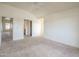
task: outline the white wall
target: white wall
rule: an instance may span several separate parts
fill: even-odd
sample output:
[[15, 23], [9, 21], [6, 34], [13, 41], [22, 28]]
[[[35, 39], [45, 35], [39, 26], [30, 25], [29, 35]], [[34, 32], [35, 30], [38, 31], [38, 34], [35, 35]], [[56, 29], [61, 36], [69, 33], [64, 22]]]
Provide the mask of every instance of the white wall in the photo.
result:
[[33, 29], [32, 31], [34, 32], [31, 32], [35, 35], [32, 35], [33, 37], [38, 36], [42, 35], [41, 34], [41, 24], [40, 20], [34, 20], [32, 25]]
[[[15, 18], [13, 20], [13, 40], [17, 40], [25, 38], [24, 37], [24, 19], [28, 19], [33, 21], [33, 24], [32, 23], [33, 27], [33, 31], [32, 29], [33, 33], [33, 36], [37, 36], [38, 34], [39, 33], [35, 32], [36, 29], [36, 25], [38, 25], [36, 23], [39, 21], [36, 21], [37, 19], [34, 15], [26, 11], [16, 8], [9, 6], [0, 4], [0, 41], [1, 39], [1, 28], [2, 30], [1, 26], [1, 22], [2, 18], [1, 20], [2, 16], [11, 18]], [[35, 26], [34, 24], [35, 24], [36, 24]]]
[[0, 46], [1, 44], [1, 27], [2, 29], [1, 17], [0, 18]]
[[[16, 18], [15, 20], [14, 18], [13, 27], [13, 40], [17, 40], [25, 38], [24, 37], [23, 32], [24, 32], [23, 28], [24, 26], [23, 25], [24, 23], [22, 18]], [[19, 19], [19, 20], [18, 21], [18, 19]]]
[[34, 35], [32, 36], [43, 36], [44, 34], [43, 35], [44, 29], [44, 17], [40, 17], [40, 18], [37, 19], [39, 20], [34, 20], [33, 23], [35, 23], [31, 26], [33, 26], [33, 33]]
[[49, 39], [59, 42], [63, 43], [64, 44], [70, 45], [75, 47], [79, 47], [79, 29], [78, 31], [79, 27], [79, 7], [75, 8], [77, 7], [63, 11], [55, 13], [53, 13], [45, 17], [44, 28], [44, 36]]

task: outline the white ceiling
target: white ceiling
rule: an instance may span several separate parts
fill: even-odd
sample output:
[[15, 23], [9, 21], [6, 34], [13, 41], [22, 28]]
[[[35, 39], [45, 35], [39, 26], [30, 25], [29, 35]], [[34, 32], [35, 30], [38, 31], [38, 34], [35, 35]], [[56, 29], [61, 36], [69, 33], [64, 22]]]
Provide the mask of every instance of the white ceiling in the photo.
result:
[[70, 8], [74, 7], [79, 6], [79, 3], [77, 2], [3, 2], [1, 3], [5, 4], [18, 8], [28, 11], [32, 13], [38, 17], [44, 16], [51, 13], [57, 12]]

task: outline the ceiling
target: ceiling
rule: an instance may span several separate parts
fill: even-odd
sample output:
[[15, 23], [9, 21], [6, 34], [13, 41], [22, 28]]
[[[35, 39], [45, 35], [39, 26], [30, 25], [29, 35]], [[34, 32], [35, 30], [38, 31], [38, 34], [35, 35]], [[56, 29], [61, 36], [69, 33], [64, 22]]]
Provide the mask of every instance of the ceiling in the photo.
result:
[[33, 14], [38, 17], [44, 16], [52, 13], [61, 11], [67, 9], [74, 7], [79, 6], [79, 3], [77, 2], [0, 2], [4, 4], [5, 4], [18, 8], [31, 12]]

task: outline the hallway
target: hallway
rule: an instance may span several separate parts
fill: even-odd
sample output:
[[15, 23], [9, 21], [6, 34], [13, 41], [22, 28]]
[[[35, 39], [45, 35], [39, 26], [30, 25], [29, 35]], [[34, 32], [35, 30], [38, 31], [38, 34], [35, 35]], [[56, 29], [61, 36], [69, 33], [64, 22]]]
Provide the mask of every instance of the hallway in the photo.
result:
[[47, 39], [41, 37], [37, 37], [33, 38], [27, 37], [29, 38], [25, 38], [24, 40], [15, 41], [11, 41], [3, 42], [1, 47], [0, 50], [0, 56], [12, 57], [16, 56], [14, 57], [62, 57], [60, 56], [65, 57], [67, 56], [68, 58], [68, 56], [70, 57], [74, 57], [79, 56], [79, 49], [77, 48], [72, 47], [58, 43]]

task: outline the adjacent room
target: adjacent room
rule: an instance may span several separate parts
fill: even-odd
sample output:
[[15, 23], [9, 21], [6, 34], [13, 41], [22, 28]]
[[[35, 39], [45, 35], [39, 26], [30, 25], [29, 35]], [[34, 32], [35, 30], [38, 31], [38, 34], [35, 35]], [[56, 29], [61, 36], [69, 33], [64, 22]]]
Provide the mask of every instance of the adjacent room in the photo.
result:
[[79, 2], [0, 2], [0, 57], [79, 57], [79, 22]]

